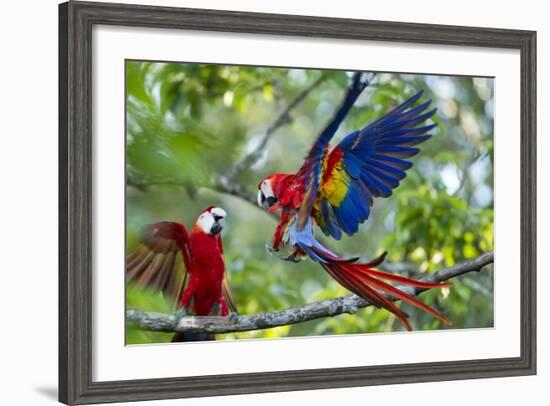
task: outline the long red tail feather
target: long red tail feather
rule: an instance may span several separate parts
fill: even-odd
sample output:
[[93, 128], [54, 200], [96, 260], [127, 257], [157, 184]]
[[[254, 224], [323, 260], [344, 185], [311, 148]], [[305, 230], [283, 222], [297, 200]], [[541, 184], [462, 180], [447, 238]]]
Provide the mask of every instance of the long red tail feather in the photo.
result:
[[329, 274], [345, 287], [364, 299], [376, 306], [381, 307], [396, 315], [407, 330], [412, 330], [411, 323], [407, 320], [408, 315], [400, 309], [393, 301], [382, 294], [383, 293], [392, 297], [406, 302], [432, 315], [448, 325], [453, 323], [449, 320], [432, 308], [416, 298], [381, 280], [381, 279], [399, 283], [406, 285], [429, 289], [429, 288], [448, 287], [452, 285], [448, 283], [433, 283], [420, 281], [380, 271], [372, 267], [378, 265], [385, 259], [385, 254], [366, 264], [360, 264], [352, 263], [340, 259], [336, 260], [331, 260], [323, 266]]
[[327, 264], [325, 269], [338, 281], [345, 287], [352, 291], [378, 308], [383, 308], [396, 315], [405, 327], [410, 331], [413, 329], [410, 323], [407, 319], [408, 315], [396, 306], [397, 305], [377, 292], [353, 273], [341, 267], [339, 263], [333, 263], [331, 264]]
[[435, 310], [424, 303], [420, 301], [413, 296], [409, 295], [402, 291], [384, 282], [378, 280], [369, 276], [366, 277], [371, 280], [369, 282], [375, 287], [386, 292], [391, 295], [397, 298], [407, 302], [431, 314], [435, 317], [442, 321], [443, 323], [448, 325], [452, 324], [451, 321], [443, 316]]
[[394, 281], [403, 284], [411, 286], [430, 289], [431, 288], [451, 287], [453, 285], [447, 282], [437, 283], [426, 282], [412, 279], [405, 277], [384, 272], [371, 268], [365, 268], [365, 266], [361, 264], [356, 265], [357, 270], [368, 273], [370, 275], [382, 279]]
[[376, 292], [376, 291], [367, 285], [365, 285], [366, 289], [371, 291], [371, 293], [381, 300], [384, 304], [384, 308], [385, 308], [392, 313], [398, 318], [408, 331], [412, 331], [413, 329], [408, 319], [408, 314], [402, 311], [395, 303]]

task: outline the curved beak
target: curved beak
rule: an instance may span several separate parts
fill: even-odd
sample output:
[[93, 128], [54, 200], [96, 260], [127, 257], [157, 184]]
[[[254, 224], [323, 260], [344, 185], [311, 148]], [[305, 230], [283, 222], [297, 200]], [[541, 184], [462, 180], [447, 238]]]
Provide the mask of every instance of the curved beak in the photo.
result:
[[221, 221], [226, 218], [227, 214], [226, 214], [225, 210], [224, 210], [220, 208], [213, 208], [211, 211], [213, 222], [213, 223], [210, 228], [210, 233], [214, 236], [218, 235], [222, 230], [223, 228]]
[[258, 191], [257, 200], [258, 206], [264, 208], [264, 203], [266, 202], [266, 198], [264, 194], [261, 190]]
[[268, 210], [278, 202], [277, 198], [273, 196], [270, 196], [266, 197], [262, 190], [259, 190], [258, 193], [257, 199], [258, 205], [264, 209]]
[[278, 199], [274, 197], [270, 196], [271, 197], [267, 197], [267, 199], [266, 199], [268, 207], [270, 208], [275, 205], [278, 201]]
[[220, 223], [216, 221], [212, 226], [210, 230], [210, 233], [215, 236], [216, 235], [220, 233], [222, 231], [223, 227]]

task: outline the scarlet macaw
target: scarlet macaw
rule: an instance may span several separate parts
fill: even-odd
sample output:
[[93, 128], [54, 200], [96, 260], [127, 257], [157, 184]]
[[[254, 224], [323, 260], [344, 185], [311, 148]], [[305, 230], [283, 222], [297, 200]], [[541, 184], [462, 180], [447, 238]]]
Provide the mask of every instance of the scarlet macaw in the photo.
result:
[[[127, 256], [127, 281], [134, 281], [138, 284], [162, 291], [174, 300], [181, 313], [202, 316], [212, 315], [225, 316], [229, 315], [229, 308], [236, 313], [236, 307], [229, 286], [225, 268], [222, 243], [220, 233], [223, 227], [219, 222], [226, 217], [226, 212], [221, 208], [210, 206], [202, 211], [194, 223], [190, 234], [183, 224], [175, 222], [161, 222], [144, 227], [139, 248]], [[202, 341], [215, 339], [213, 335], [201, 333], [177, 333], [171, 341]]]
[[364, 222], [369, 216], [374, 197], [389, 197], [413, 163], [406, 160], [420, 152], [414, 146], [430, 138], [429, 132], [436, 124], [421, 125], [435, 113], [435, 109], [425, 112], [431, 103], [431, 99], [413, 107], [421, 97], [421, 91], [400, 105], [360, 130], [352, 132], [330, 151], [329, 142], [368, 82], [360, 73], [356, 73], [342, 105], [332, 120], [313, 145], [299, 171], [294, 174], [276, 174], [268, 176], [259, 183], [258, 204], [272, 212], [281, 209], [281, 220], [276, 230], [270, 251], [277, 251], [281, 242], [292, 249], [292, 254], [285, 259], [297, 261], [305, 254], [317, 262], [336, 280], [345, 287], [366, 300], [395, 314], [408, 330], [412, 329], [405, 313], [379, 291], [409, 303], [435, 316], [446, 324], [451, 322], [426, 304], [381, 280], [386, 280], [423, 288], [443, 287], [451, 285], [426, 283], [379, 271], [374, 268], [383, 261], [385, 254], [367, 264], [357, 263], [358, 258], [345, 259], [337, 255], [317, 241], [313, 234], [313, 220], [325, 234], [339, 240], [343, 232], [351, 236], [357, 232], [359, 224]]

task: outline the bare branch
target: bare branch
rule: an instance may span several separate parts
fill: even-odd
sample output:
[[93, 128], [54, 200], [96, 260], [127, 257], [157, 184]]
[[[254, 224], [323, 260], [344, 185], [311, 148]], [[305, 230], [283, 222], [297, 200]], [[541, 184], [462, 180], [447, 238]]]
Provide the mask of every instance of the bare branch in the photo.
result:
[[162, 185], [185, 186], [183, 181], [179, 179], [175, 178], [161, 177], [148, 177], [141, 175], [136, 174], [132, 172], [128, 172], [126, 179], [126, 185], [131, 186], [143, 191], [151, 186]]
[[419, 268], [413, 264], [409, 262], [385, 262], [379, 267], [385, 271], [397, 274], [403, 274], [407, 275], [417, 273]]
[[[345, 313], [351, 314], [356, 313], [359, 309], [372, 305], [356, 295], [351, 294], [334, 299], [314, 302], [305, 305], [284, 310], [251, 315], [244, 315], [236, 317], [194, 316], [183, 316], [179, 321], [176, 315], [141, 311], [132, 309], [127, 310], [127, 322], [147, 330], [170, 332], [194, 332], [225, 333], [258, 330], [299, 323], [320, 318], [336, 316]], [[494, 252], [488, 252], [474, 259], [463, 262], [422, 279], [427, 282], [436, 283], [445, 281], [470, 272], [477, 271], [494, 261]], [[411, 295], [417, 295], [428, 289], [415, 288], [408, 286], [396, 286], [402, 291]], [[392, 300], [396, 298], [385, 295]]]
[[457, 175], [460, 180], [458, 188], [454, 192], [451, 196], [459, 196], [465, 185], [468, 177], [468, 173], [471, 168], [479, 159], [483, 157], [478, 148], [476, 148], [473, 153], [472, 157], [468, 161], [463, 167], [460, 173], [457, 167]]
[[[239, 173], [255, 164], [261, 157], [263, 152], [272, 136], [278, 129], [292, 121], [291, 113], [312, 91], [323, 83], [327, 78], [325, 74], [321, 74], [319, 78], [301, 92], [288, 104], [267, 129], [255, 149], [248, 154], [240, 161], [229, 168], [224, 174], [220, 174], [215, 184], [211, 186], [204, 186], [215, 191], [228, 194], [239, 198], [259, 208], [256, 203], [256, 194], [236, 181], [235, 178]], [[145, 191], [149, 186], [162, 185], [185, 186], [182, 180], [175, 178], [170, 178], [148, 177], [128, 171], [127, 176], [127, 185], [137, 188], [138, 190]], [[375, 75], [373, 72], [366, 85], [370, 86]], [[272, 217], [279, 218], [276, 214], [270, 213]], [[345, 97], [342, 103], [345, 103]]]
[[471, 289], [487, 298], [492, 298], [493, 294], [492, 290], [489, 289], [477, 281], [468, 278], [464, 278], [463, 283], [467, 286], [471, 288]]
[[316, 88], [327, 78], [322, 73], [320, 77], [296, 96], [279, 115], [271, 125], [267, 129], [255, 149], [248, 154], [240, 161], [236, 163], [228, 169], [224, 177], [227, 180], [231, 181], [239, 173], [255, 164], [261, 157], [264, 150], [273, 134], [281, 127], [292, 122], [291, 112], [295, 108]]
[[[229, 194], [239, 198], [257, 207], [255, 194], [234, 180], [237, 174], [251, 166], [259, 160], [272, 135], [281, 127], [292, 121], [291, 112], [316, 88], [327, 79], [323, 73], [320, 77], [296, 96], [277, 117], [273, 123], [269, 126], [255, 149], [248, 154], [240, 161], [229, 168], [224, 175], [220, 175], [218, 181], [213, 189], [220, 192]], [[165, 185], [184, 186], [182, 181], [175, 178], [147, 178], [143, 176], [128, 172], [127, 177], [127, 185], [131, 186], [143, 191], [151, 186], [158, 185]]]
[[[220, 180], [216, 187], [203, 186], [203, 188], [209, 189], [219, 193], [223, 193], [237, 197], [249, 203], [259, 210], [270, 215], [275, 219], [279, 219], [279, 216], [275, 213], [269, 213], [257, 205], [256, 198], [256, 194], [247, 189], [235, 181], [223, 178], [223, 182]], [[163, 177], [164, 178], [148, 178], [128, 173], [126, 182], [127, 186], [131, 186], [141, 191], [146, 191], [150, 186], [168, 185], [184, 187], [185, 185], [181, 180]]]

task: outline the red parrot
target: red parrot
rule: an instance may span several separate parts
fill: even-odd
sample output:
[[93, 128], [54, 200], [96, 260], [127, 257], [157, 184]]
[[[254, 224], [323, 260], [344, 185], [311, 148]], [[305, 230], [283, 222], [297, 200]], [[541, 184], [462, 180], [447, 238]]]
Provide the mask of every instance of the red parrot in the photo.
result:
[[[181, 313], [202, 316], [212, 315], [225, 316], [229, 315], [229, 307], [236, 313], [236, 307], [229, 286], [224, 261], [222, 242], [220, 234], [223, 227], [219, 222], [226, 217], [226, 212], [221, 208], [210, 206], [201, 212], [194, 223], [190, 233], [183, 224], [175, 222], [161, 222], [146, 226], [143, 231], [139, 247], [127, 257], [127, 281], [134, 281], [138, 284], [162, 291], [173, 299]], [[214, 340], [214, 335], [203, 333], [178, 333], [173, 337], [172, 342]]]
[[367, 126], [346, 136], [335, 148], [330, 149], [329, 143], [344, 118], [368, 83], [361, 73], [356, 73], [342, 105], [332, 120], [313, 145], [300, 169], [294, 174], [275, 174], [265, 177], [258, 185], [258, 204], [272, 212], [281, 209], [281, 220], [276, 229], [270, 251], [277, 251], [281, 243], [293, 250], [290, 256], [282, 259], [297, 261], [305, 254], [318, 263], [336, 280], [345, 287], [364, 299], [395, 314], [408, 330], [412, 329], [407, 315], [382, 293], [407, 302], [433, 315], [446, 324], [451, 322], [416, 298], [397, 289], [383, 280], [425, 288], [451, 286], [445, 283], [435, 284], [418, 281], [379, 271], [374, 268], [383, 261], [385, 254], [368, 263], [357, 263], [358, 258], [345, 259], [332, 252], [316, 240], [313, 234], [313, 221], [327, 235], [339, 240], [343, 232], [352, 236], [358, 229], [358, 225], [368, 219], [374, 197], [389, 197], [405, 176], [412, 163], [406, 160], [420, 152], [414, 146], [430, 138], [429, 132], [436, 124], [421, 125], [435, 113], [435, 109], [425, 112], [431, 101], [414, 106], [421, 96], [420, 92]]

